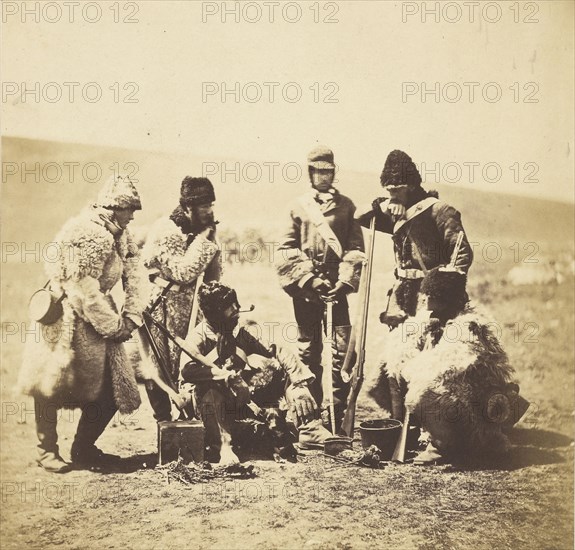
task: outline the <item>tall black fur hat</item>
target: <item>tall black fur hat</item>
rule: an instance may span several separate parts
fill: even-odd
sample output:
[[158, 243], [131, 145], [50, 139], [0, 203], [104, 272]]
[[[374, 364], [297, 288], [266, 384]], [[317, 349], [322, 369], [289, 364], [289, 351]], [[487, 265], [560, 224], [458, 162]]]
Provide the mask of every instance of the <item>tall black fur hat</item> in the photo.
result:
[[196, 206], [213, 202], [215, 202], [215, 193], [213, 185], [209, 179], [201, 177], [198, 178], [194, 177], [186, 176], [182, 182], [180, 193], [180, 203], [182, 207], [187, 206]]
[[447, 306], [463, 307], [467, 299], [466, 288], [466, 275], [460, 271], [444, 267], [437, 267], [428, 271], [423, 280], [420, 289], [423, 294], [437, 299]]
[[415, 164], [409, 155], [402, 151], [398, 150], [394, 150], [387, 157], [380, 179], [382, 187], [405, 185], [416, 187], [421, 185], [422, 179], [420, 174]]
[[223, 311], [235, 303], [238, 304], [237, 295], [235, 290], [227, 286], [215, 281], [205, 283], [201, 286], [198, 293], [199, 305], [209, 323], [215, 322], [219, 322]]

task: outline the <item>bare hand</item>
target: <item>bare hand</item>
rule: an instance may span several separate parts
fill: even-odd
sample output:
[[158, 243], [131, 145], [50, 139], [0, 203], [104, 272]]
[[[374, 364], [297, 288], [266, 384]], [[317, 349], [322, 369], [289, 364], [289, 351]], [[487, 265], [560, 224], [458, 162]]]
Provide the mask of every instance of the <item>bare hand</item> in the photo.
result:
[[192, 401], [192, 390], [188, 390], [185, 386], [190, 386], [187, 384], [181, 388], [179, 392], [174, 394], [172, 397], [175, 404], [178, 409], [181, 410], [187, 407]]
[[317, 403], [316, 403], [307, 387], [303, 386], [304, 387], [293, 387], [291, 392], [292, 398], [292, 408], [293, 412], [297, 418], [299, 425], [304, 424], [312, 420], [317, 417], [318, 411]]
[[387, 213], [397, 220], [402, 219], [405, 215], [406, 210], [405, 206], [399, 203], [389, 201], [385, 203], [381, 203], [380, 207], [384, 213]]
[[212, 240], [215, 235], [215, 226], [211, 225], [209, 225], [198, 234], [208, 240]]

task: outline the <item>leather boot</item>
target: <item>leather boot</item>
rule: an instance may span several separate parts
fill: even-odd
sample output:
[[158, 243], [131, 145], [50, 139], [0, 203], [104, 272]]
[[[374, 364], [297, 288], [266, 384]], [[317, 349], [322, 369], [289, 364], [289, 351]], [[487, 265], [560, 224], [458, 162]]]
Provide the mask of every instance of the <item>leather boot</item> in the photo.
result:
[[39, 442], [37, 447], [38, 453], [36, 460], [37, 464], [48, 472], [57, 473], [65, 473], [71, 470], [70, 465], [63, 460], [59, 453], [59, 449], [57, 443], [57, 419], [59, 409], [52, 403], [47, 400], [40, 398], [34, 398], [35, 409], [36, 429]]
[[121, 457], [114, 455], [106, 454], [95, 446], [95, 443], [117, 411], [116, 407], [108, 403], [98, 402], [94, 402], [86, 405], [83, 409], [74, 440], [71, 451], [72, 462], [77, 466], [82, 467], [103, 466], [118, 461]]

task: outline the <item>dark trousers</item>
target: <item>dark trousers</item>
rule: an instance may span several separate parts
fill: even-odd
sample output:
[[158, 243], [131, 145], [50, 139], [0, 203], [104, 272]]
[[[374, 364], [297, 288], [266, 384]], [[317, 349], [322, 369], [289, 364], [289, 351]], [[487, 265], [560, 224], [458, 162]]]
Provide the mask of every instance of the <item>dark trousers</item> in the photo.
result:
[[155, 382], [150, 380], [145, 383], [146, 390], [150, 404], [153, 410], [153, 416], [156, 421], [172, 421], [171, 405], [171, 401], [167, 393], [160, 388]]
[[[97, 440], [118, 410], [114, 400], [109, 367], [107, 367], [101, 393], [97, 400], [83, 404], [81, 416], [77, 428], [73, 444], [74, 448], [89, 447], [94, 445]], [[38, 448], [40, 452], [53, 452], [58, 454], [57, 421], [61, 402], [41, 397], [34, 397], [37, 436], [39, 441]]]
[[[321, 303], [316, 303], [294, 298], [293, 303], [295, 316], [298, 327], [298, 347], [299, 357], [310, 369], [315, 376], [315, 380], [311, 387], [311, 393], [321, 408], [324, 394], [322, 383], [323, 368], [321, 364], [321, 359], [324, 338], [331, 342], [333, 359], [331, 369], [333, 384], [336, 417], [343, 416], [349, 391], [349, 384], [345, 384], [341, 377], [341, 371], [348, 346], [351, 329], [347, 299], [343, 298], [333, 305], [333, 320], [327, 320], [328, 324], [333, 322], [333, 327], [329, 325], [327, 336], [323, 332], [325, 304]], [[331, 335], [328, 331], [333, 331]]]

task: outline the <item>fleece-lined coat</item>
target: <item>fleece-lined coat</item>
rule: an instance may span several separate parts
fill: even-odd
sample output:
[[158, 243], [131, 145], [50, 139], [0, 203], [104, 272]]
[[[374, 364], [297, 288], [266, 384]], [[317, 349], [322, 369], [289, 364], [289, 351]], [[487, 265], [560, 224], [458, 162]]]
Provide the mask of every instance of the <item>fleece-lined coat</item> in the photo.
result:
[[[369, 227], [371, 219], [375, 216], [376, 230], [391, 234], [394, 245], [396, 268], [422, 270], [414, 249], [414, 242], [418, 249], [426, 269], [449, 264], [455, 247], [459, 232], [464, 231], [460, 213], [455, 208], [440, 200], [418, 213], [416, 210], [421, 201], [430, 197], [438, 197], [436, 192], [427, 193], [422, 188], [413, 196], [408, 208], [413, 207], [413, 217], [404, 223], [396, 225], [391, 216], [382, 212], [381, 206], [385, 206], [385, 202], [377, 199], [367, 211], [358, 214], [358, 219], [363, 226]], [[417, 295], [422, 278], [403, 281], [394, 287], [394, 299], [404, 312], [414, 316], [417, 302]], [[472, 250], [464, 232], [462, 243], [455, 264], [455, 268], [465, 273], [469, 271], [473, 258]]]
[[510, 383], [514, 372], [496, 334], [497, 324], [474, 307], [468, 304], [460, 315], [441, 326], [438, 322], [430, 322], [427, 311], [410, 318], [402, 325], [389, 333], [378, 372], [379, 378], [368, 384], [368, 393], [382, 405], [384, 376], [405, 380], [407, 384], [406, 404], [420, 423], [431, 435], [436, 445], [443, 449], [472, 448], [476, 451], [496, 452], [505, 450], [508, 445], [507, 437], [501, 432], [502, 415], [512, 415], [518, 411], [509, 410], [498, 398], [502, 396], [511, 396], [511, 409], [517, 387]]
[[[276, 266], [282, 288], [289, 294], [293, 296], [306, 280], [313, 276], [315, 267], [320, 267], [332, 283], [339, 281], [347, 284], [357, 292], [362, 263], [365, 257], [362, 232], [359, 224], [354, 218], [355, 206], [349, 198], [335, 191], [330, 200], [318, 203], [321, 212], [336, 236], [343, 250], [341, 261], [327, 244], [299, 201], [295, 201], [290, 208], [290, 216], [286, 231], [280, 239]], [[315, 201], [316, 192], [310, 192]]]
[[[197, 278], [204, 272], [204, 282], [220, 279], [222, 271], [221, 256], [218, 244], [199, 234], [186, 232], [187, 224], [183, 213], [178, 206], [171, 216], [159, 219], [150, 229], [142, 253], [145, 266], [166, 281], [173, 282], [179, 288], [167, 290], [165, 297], [152, 313], [155, 319], [164, 324], [173, 336], [185, 338], [188, 331]], [[170, 370], [174, 381], [178, 381], [180, 349], [153, 326], [152, 333], [162, 355], [169, 360], [167, 366]], [[151, 284], [149, 304], [153, 303], [162, 291], [161, 286]], [[169, 349], [169, 356], [164, 352]]]
[[72, 408], [98, 399], [102, 389], [106, 368], [110, 369], [115, 402], [121, 412], [131, 412], [141, 404], [134, 372], [127, 359], [123, 344], [116, 343], [112, 339], [122, 325], [122, 317], [108, 292], [122, 279], [125, 295], [123, 313], [138, 323], [145, 304], [141, 290], [139, 250], [127, 229], [117, 239], [107, 230], [99, 216], [99, 208], [90, 208], [66, 223], [54, 240], [61, 249], [57, 261], [47, 262], [45, 268], [53, 291], [58, 294], [66, 293], [62, 302], [63, 316], [52, 325], [38, 326], [37, 337], [27, 337], [19, 380], [20, 390], [28, 394], [49, 399], [61, 407]]

